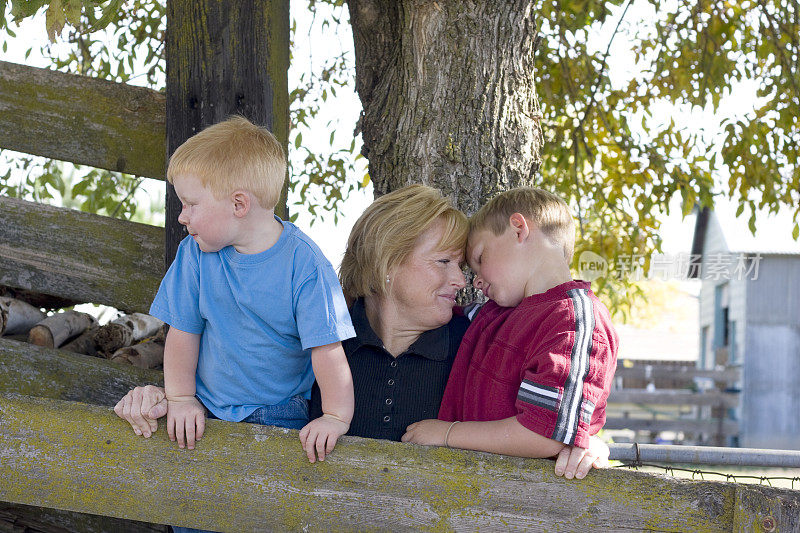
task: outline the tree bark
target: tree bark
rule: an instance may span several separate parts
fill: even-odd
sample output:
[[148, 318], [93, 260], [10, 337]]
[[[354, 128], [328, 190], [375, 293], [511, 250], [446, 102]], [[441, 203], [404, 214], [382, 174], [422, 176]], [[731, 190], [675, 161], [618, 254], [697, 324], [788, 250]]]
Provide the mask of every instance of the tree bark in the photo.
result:
[[476, 0], [461, 2], [413, 0], [348, 0], [354, 36], [356, 60], [356, 88], [364, 108], [359, 124], [376, 196], [417, 181], [438, 187], [469, 215], [497, 191], [533, 183], [541, 162], [542, 138], [539, 107], [534, 86], [534, 58], [537, 30], [531, 1]]

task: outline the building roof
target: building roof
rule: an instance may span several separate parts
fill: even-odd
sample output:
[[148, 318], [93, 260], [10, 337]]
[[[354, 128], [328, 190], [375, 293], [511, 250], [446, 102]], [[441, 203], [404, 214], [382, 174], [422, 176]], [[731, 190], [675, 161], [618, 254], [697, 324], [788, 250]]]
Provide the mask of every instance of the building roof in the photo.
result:
[[[770, 213], [766, 210], [757, 210], [756, 215], [756, 235], [749, 230], [749, 210], [745, 209], [741, 216], [736, 217], [737, 206], [725, 197], [716, 202], [709, 216], [708, 224], [718, 224], [728, 251], [736, 253], [751, 253], [791, 255], [800, 255], [800, 242], [793, 239], [792, 233], [794, 227], [793, 212], [788, 206], [777, 213]], [[703, 221], [702, 216], [698, 216], [694, 225], [700, 231], [696, 231], [692, 248], [693, 252], [702, 248], [702, 242], [698, 243], [698, 239], [704, 239], [707, 228], [702, 228]]]

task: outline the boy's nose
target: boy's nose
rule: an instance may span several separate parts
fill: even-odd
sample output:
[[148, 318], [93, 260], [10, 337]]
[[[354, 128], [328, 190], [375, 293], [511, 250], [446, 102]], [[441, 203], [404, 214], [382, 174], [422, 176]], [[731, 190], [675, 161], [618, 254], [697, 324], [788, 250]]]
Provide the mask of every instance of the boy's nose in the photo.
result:
[[478, 289], [482, 289], [484, 283], [481, 277], [477, 274], [475, 274], [475, 276], [473, 280], [473, 286]]
[[179, 213], [178, 220], [179, 224], [186, 225], [188, 224], [188, 218], [185, 214], [183, 210]]

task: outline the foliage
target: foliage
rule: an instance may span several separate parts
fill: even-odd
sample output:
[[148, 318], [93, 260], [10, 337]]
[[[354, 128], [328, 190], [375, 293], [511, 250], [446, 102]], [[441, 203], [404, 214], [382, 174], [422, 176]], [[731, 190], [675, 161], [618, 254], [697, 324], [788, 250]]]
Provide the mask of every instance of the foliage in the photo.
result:
[[[0, 0], [0, 30], [15, 36], [7, 21], [19, 21], [45, 10], [47, 30], [51, 43], [42, 48], [43, 56], [50, 58], [55, 69], [121, 82], [143, 84], [157, 90], [163, 90], [165, 77], [164, 45], [165, 23], [165, 0]], [[336, 89], [352, 83], [352, 58], [344, 53], [302, 73], [298, 85], [290, 93], [290, 119], [292, 127], [290, 144], [290, 188], [300, 196], [297, 203], [317, 217], [329, 211], [337, 221], [343, 198], [356, 188], [366, 186], [368, 179], [347, 180], [354, 172], [356, 142], [350, 137], [343, 146], [335, 143], [335, 131], [330, 134], [330, 150], [312, 152], [302, 144], [303, 132], [307, 132], [328, 97], [336, 95]], [[99, 170], [93, 170], [78, 180], [78, 195], [86, 198], [80, 204], [81, 208], [90, 210], [98, 205], [95, 198], [110, 191], [94, 186], [113, 180], [118, 182], [123, 193], [109, 196], [123, 202], [107, 213], [130, 217], [137, 210], [132, 197], [123, 192], [141, 181], [133, 176]], [[44, 179], [53, 182], [63, 181], [56, 167], [50, 162], [38, 163], [27, 160], [25, 166], [28, 176], [26, 184], [10, 185], [6, 179], [5, 193], [46, 201], [52, 196], [37, 196], [33, 191], [33, 184]], [[309, 8], [315, 15], [319, 11], [328, 17], [320, 21], [322, 27], [341, 23], [343, 0], [309, 1]], [[65, 189], [66, 183], [55, 184], [55, 189]], [[296, 21], [292, 25], [292, 40], [296, 32]]]
[[[545, 0], [536, 7], [543, 39], [537, 54], [542, 68], [537, 72], [538, 93], [542, 104], [545, 141], [541, 181], [568, 197], [578, 209], [581, 236], [575, 257], [588, 248], [606, 258], [642, 257], [646, 273], [652, 252], [660, 247], [657, 212], [669, 213], [669, 200], [679, 194], [685, 216], [698, 204], [713, 205], [715, 194], [725, 194], [740, 202], [739, 214], [749, 205], [753, 232], [756, 206], [776, 211], [782, 206], [793, 208], [796, 222], [800, 213], [800, 167], [798, 163], [800, 78], [798, 38], [800, 26], [797, 4], [769, 0], [748, 0], [740, 2], [642, 0], [636, 7], [652, 6], [652, 18], [626, 24], [632, 2], [588, 0], [569, 2]], [[722, 100], [736, 84], [749, 79], [760, 82], [757, 108], [724, 121], [724, 135], [717, 145], [705, 138], [703, 127], [677, 126], [673, 118], [655, 115], [657, 109], [700, 109], [717, 114]], [[614, 39], [627, 43], [637, 67], [627, 82], [614, 85], [609, 76], [609, 57]], [[615, 307], [630, 298], [626, 291], [642, 294], [638, 284], [612, 278], [597, 280]], [[600, 50], [591, 50], [588, 35], [601, 26], [614, 29]], [[729, 175], [727, 186], [718, 184], [725, 173]]]
[[[800, 170], [797, 147], [800, 140], [800, 16], [796, 2], [772, 0], [713, 1], [611, 0], [538, 0], [533, 7], [543, 37], [537, 55], [537, 84], [543, 112], [544, 149], [540, 183], [568, 197], [579, 214], [581, 238], [575, 256], [589, 249], [618, 263], [625, 258], [643, 257], [645, 272], [652, 252], [660, 248], [658, 214], [668, 212], [671, 199], [680, 197], [684, 216], [698, 204], [711, 205], [719, 193], [738, 200], [741, 214], [748, 208], [753, 230], [755, 208], [793, 208], [796, 222], [800, 213]], [[57, 68], [126, 82], [137, 74], [156, 89], [163, 78], [163, 0], [0, 0], [0, 29], [12, 34], [6, 22], [9, 16], [18, 20], [46, 8], [48, 31], [53, 38], [66, 26], [70, 53], [51, 56]], [[310, 211], [330, 211], [336, 217], [343, 195], [368, 181], [368, 176], [353, 178], [353, 142], [339, 146], [334, 132], [330, 138], [331, 149], [324, 155], [306, 148], [302, 137], [330, 94], [352, 82], [352, 58], [344, 54], [304, 73], [292, 91], [292, 186]], [[671, 113], [704, 110], [707, 116], [722, 116], [722, 100], [747, 79], [759, 84], [756, 106], [722, 119], [722, 135], [712, 140], [702, 125], [676, 122]], [[637, 284], [611, 277], [599, 280], [599, 287], [616, 307], [641, 291]], [[343, 0], [309, 0], [309, 10], [322, 16], [321, 26], [343, 24]], [[630, 53], [632, 72], [621, 81], [610, 72], [610, 56], [620, 50]], [[651, 14], [633, 15], [649, 9]]]

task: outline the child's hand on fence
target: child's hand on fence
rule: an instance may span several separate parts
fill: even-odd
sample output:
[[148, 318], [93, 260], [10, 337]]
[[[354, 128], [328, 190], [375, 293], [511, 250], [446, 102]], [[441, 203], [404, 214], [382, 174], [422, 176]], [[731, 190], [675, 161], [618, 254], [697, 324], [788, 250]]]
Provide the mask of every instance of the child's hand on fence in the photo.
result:
[[205, 409], [195, 396], [179, 396], [177, 397], [168, 397], [167, 426], [167, 431], [171, 441], [177, 441], [180, 448], [194, 449], [195, 441], [203, 437], [205, 422]]
[[410, 424], [405, 433], [401, 438], [401, 442], [409, 442], [422, 445], [428, 445], [443, 446], [447, 445], [446, 440], [448, 430], [454, 423], [433, 419], [427, 419]]
[[568, 479], [576, 478], [583, 479], [592, 468], [604, 468], [608, 467], [609, 447], [599, 438], [592, 435], [588, 449], [575, 446], [566, 446], [562, 449], [557, 458], [555, 468], [556, 475], [563, 476]]
[[335, 416], [327, 414], [323, 414], [322, 416], [310, 422], [300, 430], [299, 436], [303, 448], [307, 455], [310, 462], [314, 463], [317, 457], [322, 461], [332, 452], [340, 436], [345, 434], [349, 428], [349, 424]]

